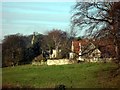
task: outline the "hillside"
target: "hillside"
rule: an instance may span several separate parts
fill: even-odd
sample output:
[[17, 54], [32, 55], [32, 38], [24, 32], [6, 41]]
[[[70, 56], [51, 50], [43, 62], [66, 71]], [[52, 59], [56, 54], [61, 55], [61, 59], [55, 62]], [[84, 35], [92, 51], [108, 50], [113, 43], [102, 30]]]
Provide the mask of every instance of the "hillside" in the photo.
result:
[[58, 85], [65, 85], [66, 88], [106, 88], [119, 87], [120, 83], [120, 75], [117, 76], [113, 78], [111, 75], [110, 70], [115, 68], [116, 67], [115, 64], [109, 63], [83, 63], [81, 64], [61, 65], [59, 66], [38, 66], [24, 65], [20, 66], [3, 68], [3, 87], [18, 87], [35, 88], [53, 88], [57, 86]]
[[2, 67], [2, 44], [0, 42], [0, 67]]

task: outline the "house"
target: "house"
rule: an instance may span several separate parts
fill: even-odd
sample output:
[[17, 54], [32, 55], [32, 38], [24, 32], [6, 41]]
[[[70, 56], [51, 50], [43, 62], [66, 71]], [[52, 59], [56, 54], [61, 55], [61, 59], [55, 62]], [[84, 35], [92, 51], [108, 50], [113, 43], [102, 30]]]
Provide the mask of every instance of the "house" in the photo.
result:
[[69, 53], [69, 58], [72, 59], [77, 58], [77, 60], [82, 61], [87, 61], [94, 62], [98, 61], [101, 56], [101, 52], [93, 43], [86, 39], [84, 39], [82, 40], [77, 41], [77, 40], [72, 41], [71, 50], [70, 55]]
[[93, 41], [94, 45], [96, 45], [102, 53], [101, 52], [101, 57], [104, 58], [115, 58], [116, 56], [115, 48], [114, 43], [111, 38], [111, 40], [110, 40], [102, 38], [103, 39], [99, 39], [95, 41]]
[[52, 49], [51, 53], [50, 54], [50, 59], [55, 58], [56, 58], [60, 55], [58, 54], [61, 53], [61, 50]]

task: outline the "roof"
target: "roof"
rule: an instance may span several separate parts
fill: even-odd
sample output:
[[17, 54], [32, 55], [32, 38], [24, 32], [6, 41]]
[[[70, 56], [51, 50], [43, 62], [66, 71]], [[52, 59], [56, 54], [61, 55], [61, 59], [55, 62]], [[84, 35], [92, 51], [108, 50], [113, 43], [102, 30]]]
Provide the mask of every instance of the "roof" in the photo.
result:
[[78, 41], [76, 40], [71, 41], [73, 42], [74, 50], [74, 52], [78, 54], [80, 51], [79, 52], [80, 48], [79, 43], [81, 43], [81, 48], [83, 52], [84, 50], [84, 53], [90, 50], [91, 49], [95, 49], [95, 48], [100, 50], [102, 58], [103, 57], [115, 57], [115, 50], [114, 46], [113, 41], [109, 40], [102, 38], [104, 39], [100, 39], [92, 41], [91, 41], [87, 39], [83, 39]]
[[78, 54], [80, 51], [79, 52], [80, 48], [80, 43], [81, 45], [81, 49], [82, 51], [86, 51], [86, 53], [88, 49], [91, 49], [95, 48], [94, 44], [93, 44], [88, 40], [78, 40], [80, 41], [75, 40], [73, 41], [72, 42], [72, 43], [74, 47], [74, 52]]

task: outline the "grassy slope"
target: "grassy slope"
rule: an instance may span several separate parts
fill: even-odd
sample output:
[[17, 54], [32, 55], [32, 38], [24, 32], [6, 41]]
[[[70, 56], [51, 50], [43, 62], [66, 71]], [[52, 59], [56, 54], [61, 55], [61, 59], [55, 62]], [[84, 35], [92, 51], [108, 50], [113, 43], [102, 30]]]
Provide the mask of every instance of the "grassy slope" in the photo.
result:
[[[111, 84], [112, 82], [107, 84], [108, 80], [107, 80], [109, 76], [108, 75], [109, 73], [105, 71], [107, 71], [111, 68], [115, 67], [114, 65], [109, 63], [105, 64], [99, 63], [86, 63], [82, 64], [74, 64], [70, 65], [52, 66], [35, 66], [27, 65], [8, 68], [3, 68], [3, 85], [7, 85], [9, 84], [15, 86], [24, 87], [28, 87], [45, 88], [43, 87], [51, 88], [57, 86], [55, 85], [64, 84], [68, 89], [69, 87], [76, 88], [87, 88], [97, 87], [95, 88], [104, 87], [118, 87], [117, 83], [112, 81], [117, 84], [113, 85]], [[104, 70], [104, 72], [100, 73], [100, 72]]]

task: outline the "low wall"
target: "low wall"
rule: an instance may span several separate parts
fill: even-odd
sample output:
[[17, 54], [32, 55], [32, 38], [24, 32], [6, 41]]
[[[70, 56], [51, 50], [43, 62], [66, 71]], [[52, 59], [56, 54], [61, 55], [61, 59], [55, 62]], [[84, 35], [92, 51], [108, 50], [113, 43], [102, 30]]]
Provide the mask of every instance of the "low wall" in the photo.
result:
[[114, 59], [112, 58], [96, 58], [90, 59], [84, 58], [84, 61], [87, 62], [110, 62]]
[[[44, 61], [40, 62], [32, 62], [32, 65], [45, 65], [43, 64], [52, 65], [59, 65], [70, 64], [77, 63], [73, 60], [65, 59], [52, 59], [54, 60], [48, 59], [47, 62], [42, 62]], [[110, 62], [114, 59], [112, 58], [96, 58], [92, 59], [82, 58], [82, 61], [89, 62]]]
[[75, 62], [73, 61], [68, 60], [70, 59], [56, 59], [58, 60], [54, 59], [56, 60], [47, 60], [47, 65], [58, 65], [71, 64]]
[[41, 59], [41, 62], [32, 62], [32, 65], [45, 65], [43, 64], [52, 65], [60, 65], [69, 64], [73, 64], [75, 61], [67, 59], [52, 59], [54, 60], [48, 59], [47, 62], [43, 62]]

